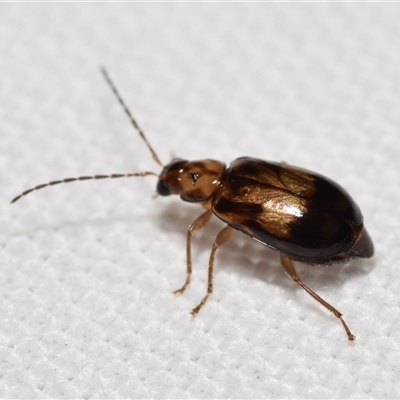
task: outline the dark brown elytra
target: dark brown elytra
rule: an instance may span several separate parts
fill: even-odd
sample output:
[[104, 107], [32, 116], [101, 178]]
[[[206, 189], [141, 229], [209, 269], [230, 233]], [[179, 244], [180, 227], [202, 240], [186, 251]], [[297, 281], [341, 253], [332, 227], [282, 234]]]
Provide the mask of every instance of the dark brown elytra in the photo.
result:
[[185, 283], [175, 294], [182, 294], [190, 282], [192, 272], [191, 249], [191, 240], [193, 235], [208, 223], [213, 214], [226, 223], [226, 227], [219, 232], [213, 244], [209, 260], [207, 292], [201, 302], [190, 312], [194, 316], [198, 313], [213, 291], [213, 273], [215, 254], [219, 247], [231, 238], [237, 230], [280, 253], [281, 265], [285, 273], [321, 304], [335, 315], [343, 325], [349, 340], [355, 339], [343, 318], [342, 314], [305, 285], [297, 274], [292, 260], [308, 264], [327, 264], [344, 262], [352, 258], [371, 258], [374, 252], [372, 241], [363, 225], [363, 218], [358, 206], [343, 188], [331, 180], [319, 174], [282, 163], [275, 163], [247, 157], [238, 158], [228, 167], [222, 162], [209, 159], [192, 161], [176, 158], [164, 166], [125, 104], [106, 71], [102, 68], [103, 75], [131, 122], [149, 149], [155, 162], [163, 168], [160, 174], [147, 171], [135, 173], [85, 176], [58, 180], [36, 186], [24, 192], [12, 200], [11, 204], [31, 192], [49, 186], [76, 181], [111, 178], [154, 176], [158, 176], [157, 193], [162, 196], [178, 194], [183, 201], [200, 203], [206, 211], [199, 216], [190, 226], [187, 233], [187, 271]]

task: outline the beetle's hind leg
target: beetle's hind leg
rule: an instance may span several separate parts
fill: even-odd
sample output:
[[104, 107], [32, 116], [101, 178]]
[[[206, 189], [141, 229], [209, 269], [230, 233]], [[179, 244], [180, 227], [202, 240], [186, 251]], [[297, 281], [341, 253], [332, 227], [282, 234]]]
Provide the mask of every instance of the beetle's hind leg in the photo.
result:
[[186, 248], [187, 256], [187, 271], [186, 280], [183, 286], [179, 289], [173, 292], [175, 294], [182, 294], [185, 290], [188, 285], [189, 285], [192, 272], [191, 249], [191, 239], [194, 234], [208, 223], [212, 215], [213, 214], [211, 210], [207, 210], [207, 211], [200, 215], [190, 226], [187, 233], [187, 244]]
[[321, 304], [335, 315], [339, 319], [343, 326], [345, 330], [349, 340], [355, 340], [355, 336], [351, 332], [344, 320], [342, 314], [336, 309], [329, 304], [319, 296], [306, 285], [302, 282], [295, 270], [292, 260], [288, 259], [288, 258], [281, 255], [280, 258], [282, 267], [285, 273], [304, 289], [310, 295]]
[[208, 275], [207, 292], [205, 296], [197, 306], [192, 309], [191, 313], [194, 317], [198, 313], [207, 300], [211, 294], [213, 290], [213, 273], [215, 254], [221, 245], [228, 241], [231, 237], [236, 231], [235, 229], [229, 226], [227, 226], [220, 231], [215, 240], [212, 249], [209, 260]]

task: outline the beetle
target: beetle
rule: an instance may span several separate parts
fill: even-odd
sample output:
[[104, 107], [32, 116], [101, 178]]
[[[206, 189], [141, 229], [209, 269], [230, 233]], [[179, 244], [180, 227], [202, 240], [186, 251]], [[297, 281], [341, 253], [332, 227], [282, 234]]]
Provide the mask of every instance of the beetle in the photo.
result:
[[341, 313], [319, 296], [302, 281], [296, 272], [293, 261], [312, 265], [345, 262], [353, 258], [369, 258], [373, 256], [374, 250], [372, 241], [363, 224], [363, 217], [358, 206], [345, 189], [330, 179], [319, 174], [283, 163], [278, 163], [247, 157], [235, 159], [228, 168], [225, 163], [210, 159], [190, 161], [176, 157], [166, 165], [163, 165], [119, 93], [105, 69], [101, 68], [103, 76], [135, 128], [151, 153], [154, 160], [162, 169], [160, 174], [148, 171], [136, 173], [84, 176], [53, 181], [39, 185], [25, 191], [11, 201], [12, 204], [33, 191], [63, 183], [86, 180], [110, 178], [156, 176], [158, 180], [156, 190], [159, 196], [179, 195], [184, 202], [199, 203], [205, 210], [190, 226], [187, 232], [186, 247], [186, 279], [182, 287], [173, 293], [182, 294], [190, 283], [192, 271], [191, 244], [193, 235], [205, 226], [214, 215], [227, 224], [218, 234], [213, 244], [209, 259], [207, 291], [200, 303], [192, 309], [191, 313], [194, 317], [204, 305], [213, 291], [213, 275], [215, 255], [220, 246], [229, 240], [236, 231], [241, 232], [279, 253], [281, 265], [285, 273], [310, 295], [338, 318], [342, 324], [349, 340], [355, 340]]

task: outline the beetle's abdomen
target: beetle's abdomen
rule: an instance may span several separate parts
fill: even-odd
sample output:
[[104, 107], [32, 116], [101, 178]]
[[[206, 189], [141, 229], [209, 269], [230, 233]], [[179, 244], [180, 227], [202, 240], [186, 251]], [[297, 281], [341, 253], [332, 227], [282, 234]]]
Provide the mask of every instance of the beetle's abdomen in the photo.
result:
[[[345, 258], [349, 250], [355, 245], [363, 229], [361, 212], [356, 204], [343, 188], [325, 177], [301, 169], [250, 158], [241, 158], [234, 161], [221, 185], [221, 189], [213, 202], [213, 211], [221, 219], [230, 225], [293, 259], [309, 263], [331, 261], [339, 261]], [[363, 257], [371, 255], [361, 254], [351, 255]], [[369, 252], [373, 251], [371, 242]]]

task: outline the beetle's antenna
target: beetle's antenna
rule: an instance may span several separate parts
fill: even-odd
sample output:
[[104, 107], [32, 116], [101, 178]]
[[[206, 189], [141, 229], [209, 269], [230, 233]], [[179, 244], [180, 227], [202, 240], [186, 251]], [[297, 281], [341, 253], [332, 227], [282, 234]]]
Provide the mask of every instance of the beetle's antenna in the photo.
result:
[[22, 197], [25, 196], [34, 191], [42, 189], [49, 186], [52, 186], [63, 183], [68, 183], [76, 181], [94, 180], [105, 179], [123, 178], [134, 177], [142, 177], [150, 175], [158, 176], [156, 173], [147, 171], [136, 173], [117, 174], [101, 175], [87, 176], [83, 176], [72, 178], [64, 178], [66, 179], [52, 181], [45, 184], [41, 184], [34, 187], [30, 189], [25, 191], [16, 197], [11, 201], [11, 204], [17, 201]]
[[[30, 189], [25, 191], [16, 197], [11, 202], [11, 204], [19, 200], [20, 198], [25, 196], [34, 191], [42, 189], [49, 186], [52, 186], [63, 183], [68, 183], [76, 181], [107, 179], [135, 177], [142, 177], [150, 175], [157, 176], [159, 175], [153, 172], [145, 171], [144, 172], [134, 173], [101, 175], [83, 176], [52, 181], [47, 183], [38, 185]], [[129, 118], [133, 126], [138, 132], [150, 151], [156, 163], [163, 167], [163, 165], [141, 129], [126, 105], [104, 67], [101, 67], [101, 71], [106, 81], [110, 87]]]
[[161, 162], [159, 158], [154, 150], [146, 138], [144, 133], [136, 121], [128, 108], [122, 98], [104, 67], [101, 67], [101, 71], [106, 81], [115, 95], [117, 99], [123, 108], [125, 112], [133, 126], [138, 132], [150, 151], [155, 162], [162, 167], [165, 166]]

